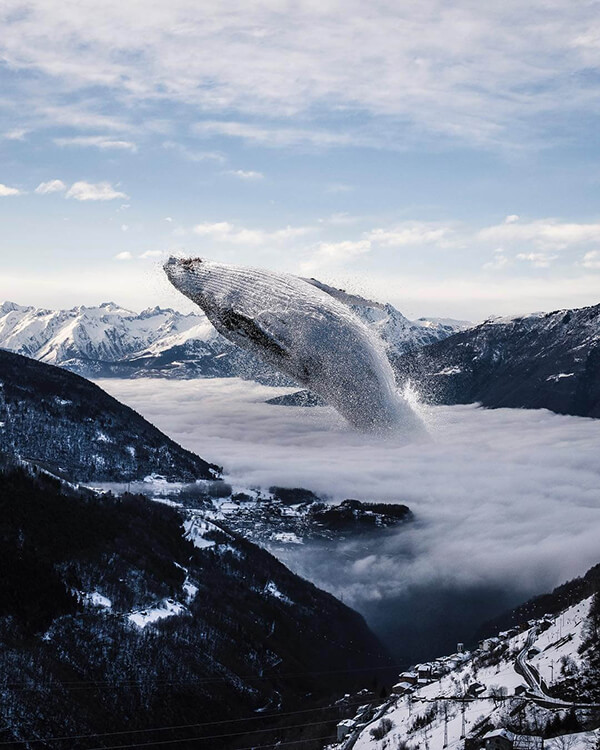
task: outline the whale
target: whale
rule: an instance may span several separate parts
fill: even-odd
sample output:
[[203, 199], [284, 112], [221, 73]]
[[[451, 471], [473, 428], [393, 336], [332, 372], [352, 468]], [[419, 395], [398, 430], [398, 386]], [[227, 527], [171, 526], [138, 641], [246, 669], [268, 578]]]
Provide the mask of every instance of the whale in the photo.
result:
[[171, 285], [201, 308], [217, 331], [232, 342], [320, 396], [355, 428], [366, 431], [389, 430], [399, 426], [416, 430], [421, 426], [420, 420], [408, 401], [397, 392], [395, 378], [381, 341], [346, 305], [304, 279], [288, 274], [227, 264], [199, 257], [181, 258], [171, 256], [163, 266]]

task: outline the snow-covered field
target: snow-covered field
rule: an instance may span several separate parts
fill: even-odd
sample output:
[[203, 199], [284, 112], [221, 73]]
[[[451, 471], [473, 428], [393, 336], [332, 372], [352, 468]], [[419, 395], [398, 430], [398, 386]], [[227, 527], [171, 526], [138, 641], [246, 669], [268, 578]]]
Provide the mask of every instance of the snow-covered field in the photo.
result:
[[431, 438], [413, 443], [361, 434], [351, 430], [331, 408], [276, 407], [264, 403], [267, 398], [290, 390], [269, 388], [236, 379], [176, 381], [138, 379], [100, 381], [105, 390], [136, 409], [170, 436], [207, 459], [223, 465], [228, 479], [238, 486], [301, 486], [340, 500], [346, 498], [408, 503], [418, 522], [393, 534], [384, 534], [375, 550], [364, 556], [348, 555], [345, 569], [330, 570], [331, 566], [316, 559], [310, 577], [355, 605], [396, 595], [408, 585], [434, 581], [465, 586], [510, 584], [524, 596], [545, 590], [596, 563], [600, 510], [600, 421], [560, 415], [541, 410], [486, 410], [471, 406], [421, 408]]

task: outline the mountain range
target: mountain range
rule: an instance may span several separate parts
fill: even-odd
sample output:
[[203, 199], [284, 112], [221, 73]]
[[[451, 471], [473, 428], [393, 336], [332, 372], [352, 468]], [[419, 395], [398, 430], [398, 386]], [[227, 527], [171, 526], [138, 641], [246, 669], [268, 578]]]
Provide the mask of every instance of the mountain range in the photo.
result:
[[[138, 377], [142, 376], [179, 378], [240, 376], [275, 385], [289, 384], [284, 377], [219, 335], [203, 313], [184, 314], [171, 309], [151, 308], [137, 314], [109, 301], [93, 308], [81, 306], [66, 310], [50, 310], [23, 306], [6, 301], [0, 307], [0, 347], [47, 363], [64, 367], [87, 377]], [[399, 354], [448, 336], [470, 324], [462, 321], [426, 319], [411, 322], [392, 306], [357, 297], [310, 280], [314, 284], [343, 299], [366, 324], [374, 327], [394, 354]]]

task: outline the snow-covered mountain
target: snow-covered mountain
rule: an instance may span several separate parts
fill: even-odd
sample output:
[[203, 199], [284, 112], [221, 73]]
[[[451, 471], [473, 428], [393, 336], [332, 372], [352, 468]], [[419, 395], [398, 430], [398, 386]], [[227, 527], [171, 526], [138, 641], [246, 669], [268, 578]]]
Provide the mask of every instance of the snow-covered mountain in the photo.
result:
[[[172, 745], [184, 749], [202, 747], [219, 750], [247, 747], [246, 733], [254, 748], [276, 746], [302, 723], [311, 723], [318, 738], [334, 730], [339, 711], [334, 702], [338, 696], [386, 673], [390, 657], [356, 612], [291, 572], [267, 552], [193, 510], [184, 510], [130, 494], [120, 498], [78, 491], [23, 467], [4, 464], [0, 455], [0, 631], [2, 635], [2, 677], [0, 681], [0, 745], [31, 750], [39, 747], [112, 748]], [[317, 750], [322, 744], [307, 742], [306, 750]]]
[[349, 306], [359, 318], [376, 330], [393, 354], [403, 354], [444, 339], [453, 334], [471, 327], [472, 322], [447, 318], [421, 318], [411, 321], [389, 303], [382, 303], [364, 298], [330, 286], [312, 278], [305, 280]]
[[[181, 378], [238, 376], [275, 384], [283, 383], [283, 377], [218, 334], [202, 313], [184, 314], [171, 309], [150, 308], [137, 314], [110, 301], [95, 307], [80, 306], [67, 310], [47, 310], [5, 302], [0, 307], [0, 347], [52, 364], [64, 367], [88, 377], [135, 377], [144, 376]], [[441, 339], [469, 325], [461, 321], [438, 321], [434, 319], [411, 322], [392, 306], [369, 301], [326, 287], [328, 293], [346, 296], [347, 302], [358, 315], [377, 330], [393, 352], [399, 354]]]
[[585, 416], [600, 417], [600, 304], [591, 307], [534, 314], [521, 317], [492, 319], [482, 324], [441, 341], [391, 359], [400, 380], [410, 380], [417, 385], [423, 397], [436, 403], [462, 403], [479, 402], [490, 407], [548, 408], [556, 412]]
[[160, 473], [173, 480], [192, 481], [202, 478], [210, 479], [218, 476], [219, 468], [180, 446], [130, 408], [119, 402], [94, 384], [71, 372], [6, 351], [0, 351], [0, 453], [19, 456], [54, 473], [74, 481], [129, 481]]
[[536, 609], [542, 598], [551, 610], [529, 620], [518, 620], [509, 628], [481, 640], [473, 651], [464, 650], [460, 643], [456, 653], [441, 656], [425, 664], [416, 664], [400, 673], [388, 699], [380, 703], [361, 706], [356, 714], [349, 710], [338, 726], [338, 743], [327, 747], [342, 750], [382, 750], [394, 748], [409, 750], [420, 748], [459, 750], [541, 750], [546, 747], [555, 750], [595, 750], [600, 740], [599, 642], [600, 606], [598, 570], [598, 565], [582, 577], [514, 611], [523, 613], [528, 608]]

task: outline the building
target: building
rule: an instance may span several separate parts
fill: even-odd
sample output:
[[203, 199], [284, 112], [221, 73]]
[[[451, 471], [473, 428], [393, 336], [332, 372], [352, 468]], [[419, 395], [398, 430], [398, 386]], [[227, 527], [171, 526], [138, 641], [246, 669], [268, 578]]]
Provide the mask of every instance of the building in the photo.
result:
[[404, 681], [400, 681], [392, 687], [391, 692], [396, 695], [401, 696], [413, 691], [414, 687], [412, 683]]
[[489, 732], [482, 738], [480, 747], [486, 750], [544, 750], [544, 742], [543, 737], [515, 734], [504, 728], [498, 728]]
[[477, 682], [472, 682], [468, 687], [466, 692], [468, 696], [473, 697], [478, 697], [486, 691], [486, 687], [482, 684]]
[[407, 682], [413, 685], [417, 683], [418, 679], [418, 674], [414, 671], [408, 671], [400, 674], [399, 679], [400, 682]]
[[345, 739], [356, 726], [356, 722], [352, 719], [344, 719], [337, 724], [337, 741], [340, 742]]
[[515, 735], [507, 729], [499, 728], [501, 729], [495, 729], [489, 732], [482, 738], [484, 743], [482, 747], [486, 750], [514, 750], [514, 745]]
[[480, 647], [482, 651], [487, 651], [487, 652], [491, 651], [500, 643], [500, 639], [497, 637], [492, 637], [484, 640], [479, 643]]

